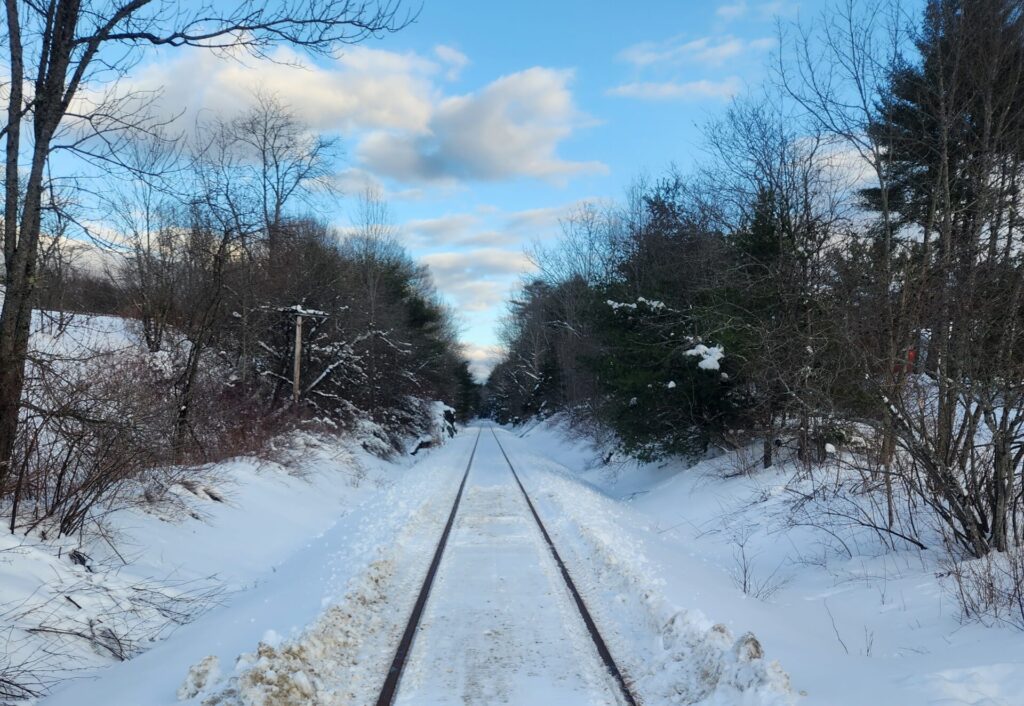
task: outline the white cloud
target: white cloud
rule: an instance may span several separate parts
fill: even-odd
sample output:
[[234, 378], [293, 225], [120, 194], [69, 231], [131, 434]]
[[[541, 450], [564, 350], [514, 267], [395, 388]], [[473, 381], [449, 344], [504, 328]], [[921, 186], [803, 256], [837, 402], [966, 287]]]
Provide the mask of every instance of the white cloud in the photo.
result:
[[417, 201], [423, 199], [425, 194], [422, 189], [414, 188], [394, 190], [386, 188], [380, 180], [368, 171], [352, 167], [333, 175], [334, 185], [343, 196], [357, 196], [369, 191], [381, 195], [385, 201], [391, 202], [398, 201]]
[[532, 265], [522, 252], [491, 247], [472, 250], [449, 251], [421, 256], [420, 261], [428, 266], [440, 291], [451, 298], [459, 309], [468, 312], [487, 311], [503, 302], [517, 279], [522, 273], [532, 270]]
[[557, 236], [560, 232], [560, 221], [586, 204], [595, 202], [595, 199], [581, 199], [557, 206], [507, 212], [490, 205], [483, 205], [468, 213], [451, 213], [435, 218], [409, 221], [401, 227], [406, 244], [417, 249], [432, 249], [456, 247], [483, 248], [509, 247], [535, 240], [541, 240]]
[[478, 382], [484, 382], [491, 371], [500, 360], [503, 354], [503, 350], [497, 346], [469, 344], [464, 344], [462, 351], [470, 364], [470, 368]]
[[127, 83], [129, 89], [160, 91], [161, 95], [155, 102], [156, 109], [170, 116], [184, 111], [183, 123], [188, 126], [200, 115], [232, 116], [250, 106], [257, 90], [274, 94], [314, 129], [345, 132], [385, 128], [423, 133], [432, 113], [435, 96], [433, 78], [441, 69], [440, 65], [411, 53], [400, 54], [361, 47], [354, 47], [328, 65], [314, 64], [305, 57], [286, 49], [277, 50], [270, 59], [223, 60], [210, 52], [184, 50], [172, 61], [150, 64], [138, 71]]
[[[771, 19], [779, 15], [792, 13], [796, 8], [796, 3], [784, 2], [777, 0], [770, 2], [761, 2], [753, 6], [757, 18], [763, 20]], [[746, 0], [739, 0], [738, 2], [721, 5], [715, 11], [717, 16], [726, 21], [733, 21], [748, 16], [752, 7]]]
[[561, 182], [574, 175], [607, 172], [605, 165], [595, 161], [569, 161], [558, 156], [558, 145], [589, 120], [575, 106], [570, 88], [572, 71], [536, 67], [500, 78], [472, 94], [445, 96], [442, 80], [457, 78], [470, 59], [453, 47], [438, 44], [429, 58], [412, 52], [398, 53], [358, 46], [331, 60], [316, 63], [292, 50], [280, 49], [269, 59], [240, 58], [227, 61], [208, 52], [182, 50], [172, 60], [144, 66], [125, 82], [128, 89], [163, 92], [153, 103], [167, 117], [184, 112], [180, 125], [190, 127], [200, 115], [232, 116], [252, 104], [256, 90], [274, 94], [314, 129], [341, 133], [355, 143], [354, 151], [362, 171], [411, 183], [455, 184], [464, 180], [499, 180], [525, 176]]
[[734, 20], [746, 14], [748, 7], [746, 0], [741, 0], [740, 2], [719, 6], [716, 10], [716, 15], [726, 20]]
[[456, 49], [445, 45], [438, 45], [434, 47], [434, 52], [438, 59], [447, 67], [446, 74], [447, 80], [454, 81], [458, 79], [462, 71], [470, 62], [469, 58], [464, 54]]
[[682, 37], [677, 36], [663, 41], [647, 41], [630, 46], [619, 53], [618, 58], [639, 68], [644, 68], [659, 65], [671, 65], [689, 62], [704, 65], [718, 66], [746, 51], [751, 45], [732, 35], [708, 36], [688, 41], [682, 41]]
[[637, 82], [620, 85], [609, 89], [608, 94], [613, 96], [652, 100], [728, 99], [740, 91], [742, 86], [738, 77], [730, 77], [720, 81], [704, 80], [685, 82], [668, 81], [664, 82]]
[[533, 268], [524, 253], [495, 248], [488, 248], [469, 251], [451, 251], [426, 255], [420, 259], [438, 276], [457, 277], [472, 275], [478, 275], [482, 277], [491, 277], [497, 275], [519, 274]]
[[684, 42], [681, 36], [659, 41], [641, 42], [618, 52], [618, 58], [639, 69], [693, 64], [710, 67], [719, 67], [745, 52], [758, 51], [766, 48], [766, 42], [771, 42], [770, 46], [775, 45], [773, 40], [758, 39], [747, 41], [731, 35], [722, 35], [713, 37], [701, 37]]
[[568, 85], [572, 77], [572, 71], [536, 67], [497, 79], [477, 93], [445, 98], [437, 105], [425, 132], [382, 130], [373, 132], [359, 146], [358, 157], [371, 170], [406, 182], [449, 182], [470, 179], [490, 181], [525, 176], [558, 181], [574, 175], [607, 172], [607, 167], [599, 162], [575, 162], [562, 159], [556, 153], [558, 144], [584, 122], [584, 116], [576, 109]]
[[472, 237], [474, 229], [481, 223], [480, 217], [474, 214], [460, 213], [448, 214], [435, 218], [410, 221], [404, 225], [402, 229], [410, 245], [422, 248], [432, 248], [466, 244]]

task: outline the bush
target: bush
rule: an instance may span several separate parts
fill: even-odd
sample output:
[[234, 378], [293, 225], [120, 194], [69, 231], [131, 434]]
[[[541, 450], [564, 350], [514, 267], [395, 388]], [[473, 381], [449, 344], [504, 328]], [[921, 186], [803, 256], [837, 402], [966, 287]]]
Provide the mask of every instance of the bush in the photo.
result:
[[960, 606], [962, 619], [966, 621], [977, 621], [987, 625], [1005, 624], [1024, 631], [1024, 548], [1016, 546], [1005, 552], [992, 551], [984, 557], [963, 559], [952, 555], [946, 560], [942, 577]]

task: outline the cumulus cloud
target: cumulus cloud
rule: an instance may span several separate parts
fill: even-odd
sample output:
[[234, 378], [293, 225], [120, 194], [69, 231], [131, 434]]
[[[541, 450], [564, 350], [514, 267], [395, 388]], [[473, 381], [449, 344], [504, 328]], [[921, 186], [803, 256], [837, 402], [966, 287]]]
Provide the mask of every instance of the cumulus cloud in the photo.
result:
[[315, 62], [293, 51], [281, 48], [268, 58], [239, 57], [228, 61], [209, 52], [182, 50], [169, 61], [142, 66], [125, 84], [129, 90], [160, 92], [153, 108], [169, 117], [184, 112], [179, 124], [188, 127], [203, 115], [229, 117], [252, 105], [256, 91], [273, 94], [316, 130], [340, 133], [356, 145], [353, 151], [363, 171], [413, 184], [455, 184], [465, 180], [493, 181], [523, 176], [561, 181], [574, 175], [607, 171], [602, 163], [569, 161], [557, 155], [560, 143], [590, 120], [576, 108], [570, 88], [572, 71], [538, 67], [501, 77], [477, 91], [462, 95], [445, 95], [444, 80], [456, 80], [470, 59], [452, 46], [437, 45], [428, 56], [410, 52], [398, 53], [356, 45], [337, 58]]
[[532, 269], [532, 265], [522, 252], [497, 248], [482, 248], [473, 250], [461, 250], [427, 254], [419, 259], [428, 266], [440, 291], [451, 298], [459, 309], [469, 312], [485, 311], [498, 305], [503, 301], [519, 276]]
[[283, 47], [266, 60], [245, 57], [226, 61], [210, 52], [182, 50], [173, 61], [150, 64], [139, 70], [126, 84], [131, 90], [154, 91], [161, 93], [153, 107], [169, 115], [185, 112], [182, 122], [187, 125], [202, 115], [232, 116], [250, 106], [257, 91], [274, 94], [314, 129], [345, 132], [385, 128], [424, 132], [433, 111], [435, 96], [433, 77], [443, 69], [441, 65], [412, 53], [402, 54], [354, 46], [341, 56], [325, 65], [313, 63], [307, 58]]
[[575, 162], [562, 159], [556, 153], [558, 144], [585, 120], [574, 104], [568, 85], [572, 77], [572, 71], [536, 67], [500, 78], [476, 93], [445, 98], [437, 105], [425, 132], [379, 130], [369, 135], [358, 148], [359, 159], [371, 170], [406, 182], [449, 182], [469, 179], [491, 181], [523, 176], [557, 180], [580, 174], [607, 172], [607, 167], [599, 162]]
[[668, 81], [664, 82], [637, 82], [620, 85], [608, 90], [609, 95], [650, 100], [723, 99], [727, 99], [739, 92], [742, 86], [738, 77], [730, 77], [720, 81], [702, 80], [687, 82]]
[[495, 366], [501, 359], [503, 352], [501, 348], [497, 346], [469, 344], [464, 344], [463, 349], [463, 354], [469, 362], [471, 370], [478, 382], [483, 383]]

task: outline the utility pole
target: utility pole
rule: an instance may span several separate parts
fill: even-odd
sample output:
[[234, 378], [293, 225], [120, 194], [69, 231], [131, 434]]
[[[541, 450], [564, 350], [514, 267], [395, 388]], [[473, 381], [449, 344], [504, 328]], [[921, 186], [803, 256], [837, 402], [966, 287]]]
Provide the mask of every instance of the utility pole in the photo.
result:
[[295, 339], [294, 352], [293, 375], [293, 404], [297, 407], [299, 402], [302, 341], [303, 316], [300, 314], [296, 314], [295, 319]]

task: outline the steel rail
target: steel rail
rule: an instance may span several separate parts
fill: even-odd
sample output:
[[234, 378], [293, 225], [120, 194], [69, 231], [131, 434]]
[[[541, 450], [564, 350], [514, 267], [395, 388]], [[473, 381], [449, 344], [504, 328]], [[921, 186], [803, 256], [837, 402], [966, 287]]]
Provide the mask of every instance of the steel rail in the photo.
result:
[[596, 649], [606, 668], [618, 686], [622, 696], [628, 706], [640, 706], [640, 702], [634, 694], [622, 672], [615, 661], [594, 620], [545, 526], [508, 455], [497, 436], [492, 424], [490, 430], [530, 510], [571, 594]]
[[397, 648], [389, 670], [376, 702], [377, 706], [391, 706], [397, 693], [403, 671], [412, 648], [419, 623], [423, 613], [449, 537], [453, 526], [480, 438], [482, 429], [478, 433], [450, 513], [432, 560], [402, 637]]

